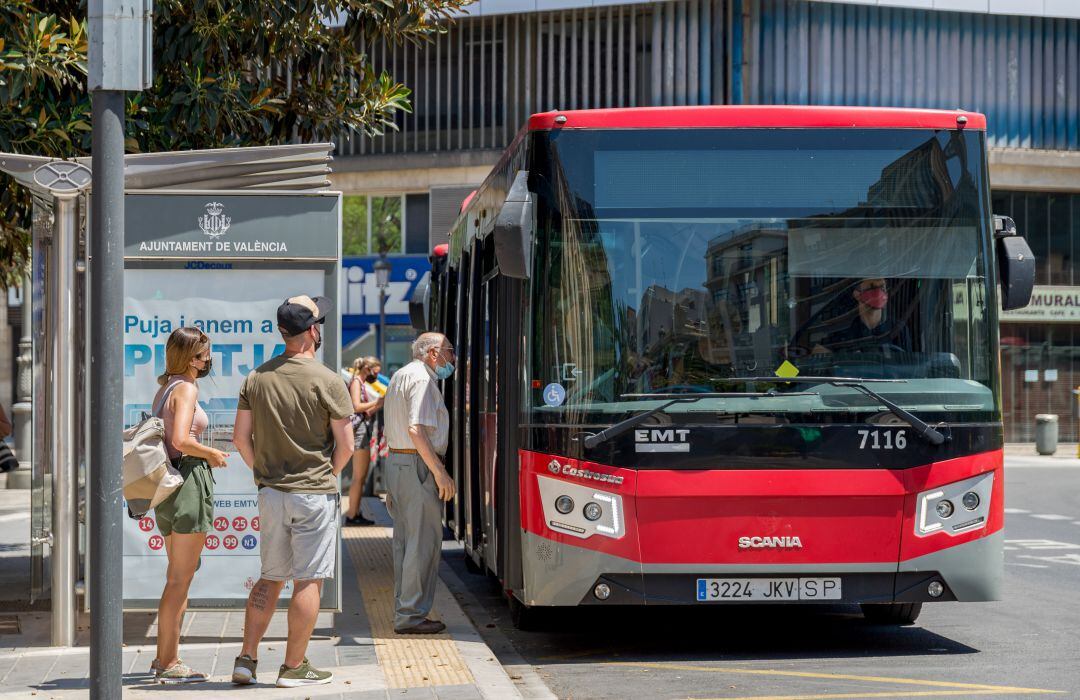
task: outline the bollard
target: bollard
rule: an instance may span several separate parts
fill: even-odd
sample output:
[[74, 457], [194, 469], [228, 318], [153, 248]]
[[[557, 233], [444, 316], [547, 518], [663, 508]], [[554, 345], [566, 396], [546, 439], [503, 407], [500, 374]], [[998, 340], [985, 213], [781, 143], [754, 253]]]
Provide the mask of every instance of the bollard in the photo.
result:
[[1035, 429], [1035, 442], [1036, 452], [1041, 455], [1052, 455], [1056, 452], [1058, 437], [1058, 416], [1055, 414], [1037, 414], [1035, 418], [1036, 422]]

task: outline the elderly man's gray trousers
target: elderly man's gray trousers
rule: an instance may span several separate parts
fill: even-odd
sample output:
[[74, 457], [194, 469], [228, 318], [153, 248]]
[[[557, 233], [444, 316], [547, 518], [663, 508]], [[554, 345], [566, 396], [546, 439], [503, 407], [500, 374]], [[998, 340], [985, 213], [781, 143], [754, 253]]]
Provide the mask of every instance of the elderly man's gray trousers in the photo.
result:
[[395, 587], [395, 629], [404, 629], [422, 622], [430, 612], [435, 592], [443, 529], [442, 522], [442, 503], [439, 498], [434, 476], [418, 454], [395, 453], [391, 452], [387, 463], [386, 484], [391, 501], [390, 510], [394, 522], [393, 537], [393, 552]]

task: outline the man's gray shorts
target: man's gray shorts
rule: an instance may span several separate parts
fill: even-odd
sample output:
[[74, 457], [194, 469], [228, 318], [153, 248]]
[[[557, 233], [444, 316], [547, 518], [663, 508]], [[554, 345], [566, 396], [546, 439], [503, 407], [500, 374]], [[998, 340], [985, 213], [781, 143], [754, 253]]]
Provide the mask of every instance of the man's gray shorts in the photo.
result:
[[323, 579], [333, 577], [335, 571], [339, 514], [339, 498], [337, 494], [321, 494], [287, 493], [268, 487], [259, 488], [259, 497], [261, 577], [265, 579], [279, 581]]

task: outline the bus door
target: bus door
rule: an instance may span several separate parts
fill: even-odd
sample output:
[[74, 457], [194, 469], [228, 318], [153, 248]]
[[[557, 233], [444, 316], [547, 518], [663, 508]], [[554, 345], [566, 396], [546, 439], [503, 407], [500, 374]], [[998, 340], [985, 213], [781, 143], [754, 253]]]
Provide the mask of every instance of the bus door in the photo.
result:
[[476, 341], [484, 344], [478, 355], [483, 363], [478, 390], [480, 404], [478, 449], [479, 485], [482, 498], [479, 511], [484, 558], [494, 569], [498, 545], [496, 533], [497, 477], [499, 435], [497, 415], [498, 398], [497, 393], [501, 357], [499, 351], [500, 327], [498, 314], [501, 280], [493, 252], [493, 246], [489, 238], [484, 257], [486, 271], [482, 278], [480, 301], [482, 307], [483, 323]]
[[470, 253], [463, 250], [457, 269], [448, 269], [448, 298], [455, 300], [446, 313], [445, 334], [453, 342], [460, 366], [452, 377], [445, 382], [448, 392], [446, 397], [450, 414], [455, 419], [451, 421], [447, 458], [456, 487], [458, 495], [448, 506], [447, 521], [459, 541], [465, 541], [466, 532], [464, 513], [468, 463], [467, 459], [466, 436], [468, 432], [467, 423], [456, 418], [464, 415], [466, 403], [465, 395], [467, 380], [466, 360], [468, 356], [467, 313], [467, 301], [470, 290]]

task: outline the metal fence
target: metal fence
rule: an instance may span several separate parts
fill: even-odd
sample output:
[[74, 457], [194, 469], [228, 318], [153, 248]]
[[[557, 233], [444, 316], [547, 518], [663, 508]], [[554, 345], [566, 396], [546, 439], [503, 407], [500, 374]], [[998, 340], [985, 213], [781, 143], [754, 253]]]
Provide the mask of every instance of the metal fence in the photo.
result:
[[747, 19], [742, 101], [751, 103], [895, 106], [977, 110], [987, 114], [991, 141], [993, 146], [1077, 150], [1080, 144], [1080, 23], [1076, 20], [950, 12], [784, 0], [732, 0]]
[[386, 70], [413, 90], [413, 112], [397, 115], [398, 130], [378, 139], [343, 134], [339, 155], [353, 155], [504, 148], [530, 114], [549, 110], [724, 102], [724, 57], [727, 0], [686, 0], [650, 5], [595, 7], [560, 11], [462, 19], [449, 26], [446, 33], [427, 46], [376, 46], [369, 52], [375, 70]]

